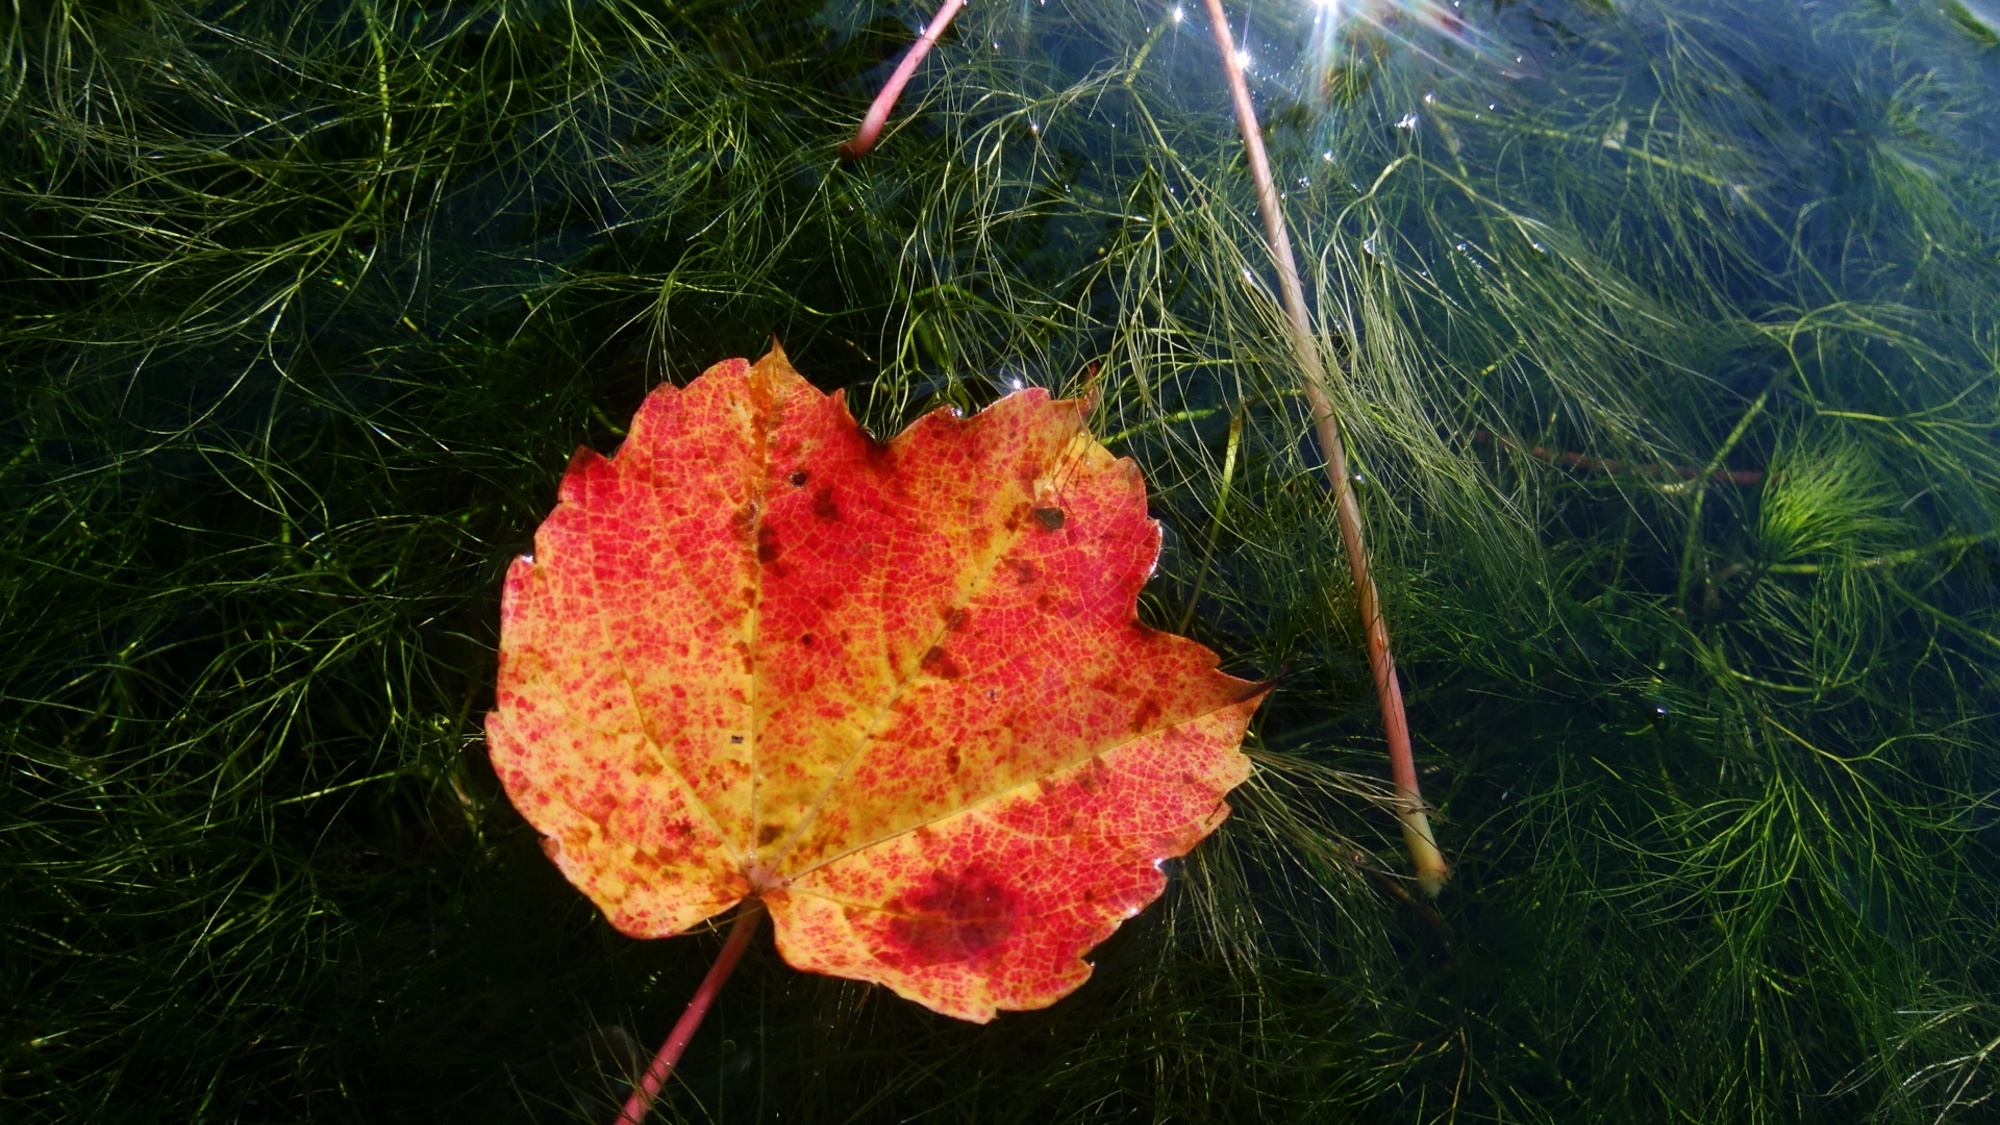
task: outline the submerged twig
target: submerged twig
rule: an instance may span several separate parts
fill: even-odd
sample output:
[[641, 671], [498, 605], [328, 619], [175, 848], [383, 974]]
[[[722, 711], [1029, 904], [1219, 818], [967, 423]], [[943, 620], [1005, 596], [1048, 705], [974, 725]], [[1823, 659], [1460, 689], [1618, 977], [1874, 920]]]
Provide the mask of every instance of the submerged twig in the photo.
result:
[[1337, 522], [1350, 567], [1366, 635], [1369, 660], [1381, 708], [1398, 804], [1397, 813], [1420, 887], [1434, 897], [1449, 877], [1449, 868], [1435, 841], [1418, 783], [1406, 716], [1378, 591], [1369, 566], [1358, 503], [1349, 482], [1343, 442], [1331, 402], [1322, 383], [1325, 372], [1303, 296], [1303, 288], [1249, 92], [1220, 0], [1206, 0], [1212, 30], [1220, 51], [1257, 192], [1269, 249], [1277, 271], [1291, 340], [1336, 503]]
[[937, 14], [922, 32], [872, 103], [854, 137], [840, 146], [838, 152], [843, 160], [853, 160], [865, 155], [875, 143], [903, 89], [913, 75], [918, 64], [964, 5], [965, 0], [945, 0]]
[[640, 1125], [716, 997], [740, 960], [765, 913], [761, 899], [752, 898], [745, 901], [716, 960], [666, 1040], [629, 1096], [614, 1125]]
[[[1685, 481], [1699, 480], [1705, 472], [1712, 482], [1748, 488], [1763, 484], [1768, 474], [1761, 470], [1731, 470], [1720, 468], [1707, 469], [1683, 465], [1632, 464], [1615, 459], [1594, 457], [1586, 454], [1556, 450], [1537, 445], [1524, 451], [1534, 459], [1586, 473], [1594, 472], [1610, 476], [1635, 475], [1651, 479], [1670, 477]], [[1474, 429], [1473, 438], [1476, 445], [1493, 445], [1510, 454], [1524, 452], [1522, 445], [1513, 439], [1493, 433], [1482, 427]]]

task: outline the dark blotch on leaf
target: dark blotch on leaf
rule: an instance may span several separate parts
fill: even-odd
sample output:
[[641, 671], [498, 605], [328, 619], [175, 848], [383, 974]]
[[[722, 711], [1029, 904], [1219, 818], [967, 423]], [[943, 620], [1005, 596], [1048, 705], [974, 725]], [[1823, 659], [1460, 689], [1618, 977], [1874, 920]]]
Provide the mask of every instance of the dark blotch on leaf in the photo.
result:
[[884, 905], [890, 917], [888, 935], [898, 948], [883, 951], [905, 965], [929, 965], [953, 962], [985, 962], [1014, 931], [1020, 904], [1017, 894], [983, 868], [975, 864], [958, 873], [936, 872], [923, 886]]
[[1145, 731], [1162, 715], [1163, 707], [1156, 698], [1150, 696], [1143, 700], [1135, 712], [1131, 721], [1131, 729], [1136, 732]]
[[1045, 507], [1034, 509], [1032, 513], [1035, 518], [1047, 530], [1052, 531], [1061, 529], [1065, 524], [1066, 518], [1065, 514], [1060, 508]]
[[963, 675], [963, 671], [941, 647], [932, 646], [923, 656], [920, 663], [922, 670], [928, 674], [943, 679], [955, 679]]

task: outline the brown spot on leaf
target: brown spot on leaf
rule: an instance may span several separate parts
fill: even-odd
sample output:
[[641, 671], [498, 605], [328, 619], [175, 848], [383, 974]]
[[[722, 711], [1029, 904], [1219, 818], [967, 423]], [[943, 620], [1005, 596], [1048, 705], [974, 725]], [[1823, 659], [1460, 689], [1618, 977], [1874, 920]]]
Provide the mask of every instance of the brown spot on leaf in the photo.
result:
[[920, 662], [921, 669], [926, 673], [941, 679], [956, 679], [963, 675], [963, 671], [941, 647], [934, 646], [925, 653]]
[[1011, 558], [1006, 560], [1006, 565], [1014, 571], [1019, 584], [1025, 586], [1034, 583], [1039, 576], [1039, 571], [1035, 564], [1028, 560]]
[[1064, 526], [1066, 519], [1065, 513], [1061, 509], [1050, 507], [1039, 507], [1034, 509], [1032, 513], [1035, 518], [1046, 530], [1051, 531], [1059, 530]]
[[757, 846], [761, 848], [769, 846], [784, 834], [784, 825], [777, 823], [766, 823], [759, 828], [757, 836]]
[[948, 612], [945, 621], [945, 627], [947, 631], [956, 632], [962, 631], [969, 618], [967, 610], [963, 608], [957, 608]]
[[788, 479], [790, 484], [796, 488], [803, 488], [809, 479], [809, 473], [805, 470], [801, 469], [791, 473]]
[[756, 501], [750, 501], [737, 508], [731, 518], [732, 531], [739, 538], [749, 540], [756, 525], [759, 513], [759, 507]]
[[1135, 732], [1146, 731], [1163, 712], [1163, 707], [1157, 698], [1149, 695], [1140, 704], [1134, 713], [1131, 722], [1131, 729]]
[[946, 758], [947, 772], [955, 776], [959, 773], [962, 763], [960, 751], [954, 746], [947, 751]]
[[831, 487], [823, 487], [815, 492], [813, 511], [817, 517], [830, 521], [838, 521], [840, 517], [839, 511], [833, 497], [833, 491]]
[[757, 556], [760, 563], [769, 564], [777, 559], [781, 551], [774, 529], [766, 525], [759, 527], [757, 536], [758, 542]]
[[1085, 793], [1095, 792], [1101, 785], [1103, 780], [1102, 773], [1104, 768], [1101, 758], [1092, 758], [1087, 768], [1078, 775], [1076, 783], [1079, 789]]

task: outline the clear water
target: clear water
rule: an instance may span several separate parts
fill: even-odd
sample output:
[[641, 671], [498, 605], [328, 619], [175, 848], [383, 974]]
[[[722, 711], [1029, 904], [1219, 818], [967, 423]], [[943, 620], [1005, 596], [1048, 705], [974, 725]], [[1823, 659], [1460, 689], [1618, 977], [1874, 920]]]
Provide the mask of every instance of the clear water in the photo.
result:
[[1096, 979], [1061, 1005], [974, 1029], [754, 950], [690, 1053], [662, 1120], [1982, 1121], [1995, 1113], [2000, 913], [2000, 590], [2000, 121], [2000, 15], [1981, 3], [1231, 5], [1348, 440], [1452, 883], [1434, 904], [1415, 892], [1385, 798], [1381, 738], [1350, 588], [1213, 42], [1199, 6], [1071, 0], [974, 6], [923, 67], [875, 154], [845, 166], [832, 155], [926, 13], [915, 5], [787, 3], [26, 7], [6, 17], [0, 105], [5, 659], [1, 910], [9, 1120], [605, 1120], [718, 947], [714, 934], [640, 944], [615, 935], [545, 860], [484, 764], [499, 573], [528, 543], [573, 447], [612, 448], [644, 391], [780, 337], [799, 368], [885, 434], [938, 404], [973, 409], [1021, 384], [1100, 389], [1097, 432], [1144, 468], [1168, 544], [1143, 610], [1277, 686], [1251, 742], [1262, 766], [1226, 829], [1174, 869], [1170, 895], [1098, 951]]

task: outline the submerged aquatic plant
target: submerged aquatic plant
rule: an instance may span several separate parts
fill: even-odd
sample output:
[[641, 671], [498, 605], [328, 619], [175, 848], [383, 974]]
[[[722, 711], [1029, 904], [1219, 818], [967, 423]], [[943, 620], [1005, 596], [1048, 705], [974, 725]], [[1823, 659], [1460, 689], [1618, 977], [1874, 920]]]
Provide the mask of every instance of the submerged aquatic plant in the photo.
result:
[[[1375, 688], [1380, 703], [1398, 803], [1397, 812], [1421, 889], [1434, 898], [1448, 877], [1448, 865], [1436, 843], [1418, 782], [1406, 712], [1379, 594], [1369, 563], [1360, 509], [1354, 498], [1340, 426], [1323, 385], [1331, 374], [1322, 357], [1255, 110], [1243, 75], [1243, 58], [1237, 49], [1220, 0], [1207, 0], [1207, 12], [1252, 176], [1268, 250], [1279, 281], [1282, 313], [1303, 393], [1309, 407], [1334, 500], [1335, 518], [1349, 562]], [[917, 63], [963, 4], [961, 0], [947, 0], [878, 94], [854, 139], [841, 147], [842, 158], [851, 159], [867, 153]], [[1240, 433], [1240, 416], [1232, 421], [1231, 452]], [[1432, 5], [1421, 10], [1440, 23]], [[1175, 22], [1184, 20], [1184, 9], [1174, 9]]]
[[1093, 432], [1144, 468], [1168, 541], [1141, 614], [1189, 628], [1240, 676], [1279, 678], [1247, 747], [1259, 765], [1226, 828], [1171, 871], [1167, 898], [1102, 948], [1093, 980], [1066, 1006], [966, 1029], [749, 951], [661, 1104], [669, 1117], [826, 1119], [1975, 1120], [1993, 1106], [2000, 810], [1996, 731], [2000, 144], [1981, 102], [2000, 61], [1950, 13], [1909, 7], [1554, 4], [1465, 10], [1466, 37], [1389, 6], [1338, 25], [1307, 5], [1261, 4], [1234, 25], [1318, 341], [1346, 377], [1329, 383], [1454, 883], [1432, 904], [1397, 873], [1364, 637], [1249, 177], [1201, 13], [1163, 3], [967, 7], [916, 74], [892, 142], [848, 165], [835, 155], [926, 12], [912, 4], [23, 6], [4, 25], [4, 261], [6, 652], [5, 1100], [18, 1119], [609, 1119], [708, 963], [681, 943], [629, 943], [559, 885], [484, 764], [497, 592], [579, 442], [608, 450], [646, 390], [780, 333], [797, 361], [883, 435], [941, 403], [971, 410], [1022, 384], [1098, 394]]

